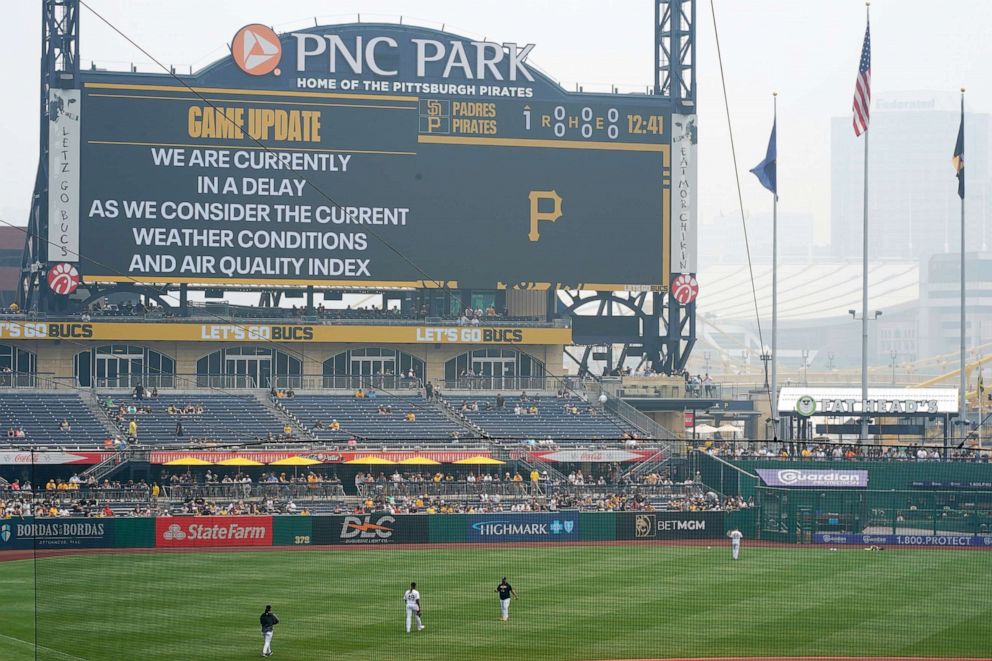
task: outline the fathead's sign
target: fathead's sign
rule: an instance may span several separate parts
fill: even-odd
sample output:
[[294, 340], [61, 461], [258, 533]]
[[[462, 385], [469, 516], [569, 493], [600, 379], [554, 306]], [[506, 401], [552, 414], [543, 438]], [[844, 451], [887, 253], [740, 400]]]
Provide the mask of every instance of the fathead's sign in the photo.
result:
[[155, 547], [199, 547], [222, 546], [272, 546], [272, 518], [251, 516], [226, 516], [224, 517], [165, 517], [156, 519]]

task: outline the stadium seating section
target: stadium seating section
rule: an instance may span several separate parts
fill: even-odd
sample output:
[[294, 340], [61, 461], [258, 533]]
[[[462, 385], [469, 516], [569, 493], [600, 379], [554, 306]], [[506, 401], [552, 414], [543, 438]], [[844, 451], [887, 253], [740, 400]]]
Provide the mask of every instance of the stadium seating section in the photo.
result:
[[[497, 439], [541, 440], [552, 439], [558, 442], [620, 439], [631, 427], [582, 400], [561, 400], [554, 397], [531, 397], [523, 407], [537, 406], [538, 414], [513, 414], [517, 396], [507, 396], [504, 408], [495, 408], [495, 397], [471, 397], [464, 401], [479, 403], [480, 411], [461, 411], [462, 398], [455, 396], [448, 400], [455, 415], [445, 411], [442, 402], [427, 402], [417, 395], [380, 395], [375, 398], [356, 398], [350, 395], [301, 394], [289, 399], [280, 399], [275, 402], [300, 429], [308, 430], [317, 441], [342, 443], [352, 439], [389, 443], [433, 442], [444, 443], [487, 436]], [[140, 404], [151, 408], [151, 412], [125, 416], [117, 425], [122, 437], [127, 435], [128, 422], [132, 417], [138, 422], [138, 441], [143, 444], [155, 444], [198, 441], [241, 442], [283, 434], [284, 419], [253, 395], [205, 393], [172, 394], [166, 391], [157, 398], [141, 400]], [[34, 444], [101, 447], [114, 423], [95, 415], [78, 393], [13, 392], [0, 393], [0, 434], [10, 427], [24, 428], [25, 439], [8, 439], [9, 444]], [[128, 393], [100, 394], [101, 405], [110, 397], [115, 404], [107, 413], [114, 415], [118, 404], [135, 404]], [[179, 408], [194, 404], [203, 406], [203, 414], [168, 414], [169, 405]], [[71, 432], [60, 431], [59, 424], [64, 418], [70, 422]], [[176, 437], [176, 420], [182, 420], [183, 436]], [[296, 430], [296, 439], [310, 441], [311, 437]], [[405, 421], [408, 411], [416, 414], [416, 422]], [[340, 422], [340, 431], [329, 429], [333, 420]], [[379, 413], [379, 406], [392, 408], [391, 413]], [[575, 405], [577, 414], [565, 409]]]
[[[283, 424], [274, 413], [252, 395], [204, 394], [175, 394], [163, 393], [158, 398], [141, 400], [140, 405], [152, 407], [152, 412], [127, 417], [124, 422], [119, 424], [122, 434], [126, 433], [128, 421], [133, 416], [138, 424], [138, 441], [142, 443], [187, 442], [193, 439], [223, 442], [249, 441], [268, 434], [279, 435], [283, 430]], [[167, 413], [170, 405], [180, 408], [193, 404], [203, 405], [203, 413], [199, 415], [187, 414], [175, 415]], [[115, 403], [135, 403], [128, 394], [119, 393], [110, 395]], [[181, 438], [176, 437], [177, 419], [181, 419], [184, 432]], [[103, 403], [108, 395], [104, 394], [99, 397]]]
[[[557, 441], [580, 440], [615, 440], [623, 437], [625, 432], [635, 432], [633, 428], [584, 401], [575, 399], [565, 400], [554, 397], [529, 397], [527, 402], [520, 402], [519, 397], [507, 396], [504, 408], [496, 409], [496, 397], [451, 398], [451, 406], [474, 424], [480, 427], [492, 438], [551, 439]], [[532, 406], [537, 406], [538, 413], [515, 415], [514, 408], [518, 401], [525, 410]], [[479, 411], [461, 411], [463, 402], [479, 404]], [[577, 413], [567, 412], [566, 407], [575, 407]]]
[[[299, 424], [311, 430], [318, 439], [324, 441], [343, 441], [352, 438], [380, 441], [429, 441], [444, 442], [452, 439], [452, 433], [457, 433], [461, 439], [473, 436], [466, 427], [452, 420], [438, 407], [417, 396], [380, 395], [374, 398], [358, 398], [348, 395], [298, 395], [290, 399], [277, 400], [286, 412], [295, 417]], [[342, 428], [336, 432], [326, 428], [336, 419]], [[406, 422], [405, 415], [411, 411], [416, 415], [416, 422]], [[392, 413], [381, 414], [377, 411], [380, 406], [392, 407]], [[325, 429], [315, 428], [318, 421]]]
[[[107, 427], [84, 402], [78, 393], [68, 392], [39, 393], [33, 392], [0, 392], [0, 423], [4, 436], [10, 427], [20, 427], [25, 431], [25, 437], [21, 439], [7, 439], [1, 443], [35, 445], [84, 445], [101, 446], [108, 435]], [[63, 419], [70, 423], [70, 431], [63, 431], [58, 427]]]

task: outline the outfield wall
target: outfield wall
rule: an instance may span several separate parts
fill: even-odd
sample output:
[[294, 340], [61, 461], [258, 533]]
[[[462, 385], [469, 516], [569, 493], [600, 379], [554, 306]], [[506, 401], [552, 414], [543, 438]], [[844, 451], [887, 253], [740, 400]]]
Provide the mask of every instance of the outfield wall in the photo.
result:
[[696, 512], [565, 512], [428, 515], [392, 515], [384, 513], [357, 515], [301, 516], [248, 516], [129, 518], [33, 518], [0, 520], [0, 551], [96, 549], [196, 548], [233, 546], [270, 547], [321, 545], [363, 545], [472, 543], [487, 544], [539, 543], [556, 544], [596, 541], [674, 541], [723, 538], [728, 527], [739, 527], [747, 534], [754, 526], [752, 513]]
[[[874, 490], [910, 490], [916, 488], [913, 483], [932, 483], [936, 481], [949, 485], [954, 484], [972, 485], [992, 484], [992, 463], [984, 462], [876, 461], [799, 460], [758, 459], [727, 459], [734, 465], [751, 474], [760, 468], [769, 469], [862, 470], [868, 473], [868, 488]], [[756, 494], [759, 482], [703, 453], [696, 453], [696, 468], [701, 473], [702, 481], [707, 485], [726, 495], [741, 495], [745, 498]]]

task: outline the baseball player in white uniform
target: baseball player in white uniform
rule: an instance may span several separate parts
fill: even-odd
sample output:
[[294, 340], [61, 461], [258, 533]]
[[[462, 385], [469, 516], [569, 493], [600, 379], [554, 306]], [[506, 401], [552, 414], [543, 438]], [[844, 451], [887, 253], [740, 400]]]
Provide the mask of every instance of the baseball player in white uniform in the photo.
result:
[[406, 631], [410, 634], [413, 617], [415, 617], [418, 631], [422, 630], [426, 627], [422, 624], [421, 615], [420, 594], [416, 587], [416, 582], [411, 582], [410, 589], [405, 592], [403, 597], [406, 608]]
[[742, 533], [736, 528], [727, 533], [727, 536], [731, 539], [732, 557], [734, 561], [738, 560], [740, 551], [741, 541], [743, 537]]

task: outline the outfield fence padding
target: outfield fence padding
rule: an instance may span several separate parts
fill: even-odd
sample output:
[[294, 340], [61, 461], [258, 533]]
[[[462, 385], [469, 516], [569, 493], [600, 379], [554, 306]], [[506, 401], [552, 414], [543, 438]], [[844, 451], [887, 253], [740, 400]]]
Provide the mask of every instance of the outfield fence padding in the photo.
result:
[[364, 545], [474, 543], [485, 544], [540, 543], [556, 544], [589, 541], [677, 541], [723, 537], [728, 528], [739, 527], [750, 538], [756, 516], [751, 512], [590, 512], [564, 511], [556, 512], [426, 515], [395, 515], [384, 513], [315, 516], [291, 515], [267, 516], [183, 516], [152, 518], [38, 518], [8, 519], [0, 522], [0, 551], [95, 549], [191, 548], [243, 546], [254, 547], [276, 547], [318, 545]]

